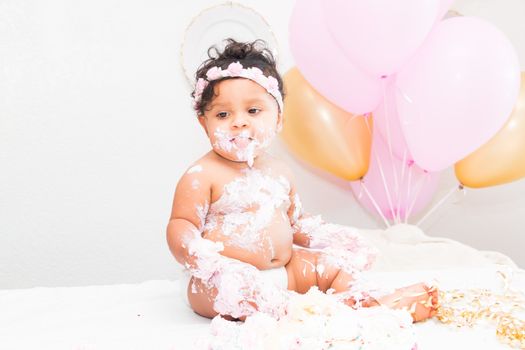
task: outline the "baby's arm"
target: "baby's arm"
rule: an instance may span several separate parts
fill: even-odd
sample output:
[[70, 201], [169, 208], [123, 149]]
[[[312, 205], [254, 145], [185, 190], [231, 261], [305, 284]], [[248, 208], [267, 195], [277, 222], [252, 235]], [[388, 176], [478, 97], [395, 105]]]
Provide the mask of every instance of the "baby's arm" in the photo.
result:
[[199, 170], [194, 172], [189, 171], [182, 176], [178, 183], [174, 197], [171, 215], [167, 228], [167, 242], [170, 250], [178, 262], [191, 270], [197, 268], [196, 259], [188, 250], [189, 243], [194, 239], [200, 238], [211, 197], [211, 184], [207, 178], [202, 172], [202, 166], [198, 165], [191, 168]]
[[357, 229], [346, 226], [328, 223], [323, 220], [320, 215], [313, 216], [304, 212], [298, 195], [295, 190], [293, 184], [291, 184], [290, 197], [291, 205], [288, 213], [294, 234], [294, 243], [304, 247], [316, 249], [322, 249], [328, 262], [338, 266], [348, 272], [352, 272], [369, 268], [375, 257], [375, 249], [365, 243]]
[[291, 204], [288, 213], [293, 230], [293, 243], [300, 246], [307, 248], [311, 248], [311, 236], [307, 232], [303, 232], [299, 227], [304, 220], [312, 217], [312, 216], [303, 212], [302, 204], [298, 195], [295, 191], [295, 188], [291, 184], [290, 199]]

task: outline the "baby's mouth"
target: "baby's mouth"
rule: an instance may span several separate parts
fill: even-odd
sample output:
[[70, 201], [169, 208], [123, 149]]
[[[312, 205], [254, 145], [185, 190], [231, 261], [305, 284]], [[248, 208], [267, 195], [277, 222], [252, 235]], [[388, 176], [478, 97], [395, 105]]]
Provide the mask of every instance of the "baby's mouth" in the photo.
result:
[[231, 139], [230, 142], [232, 142], [239, 148], [246, 148], [253, 140], [253, 138], [245, 136], [236, 136]]

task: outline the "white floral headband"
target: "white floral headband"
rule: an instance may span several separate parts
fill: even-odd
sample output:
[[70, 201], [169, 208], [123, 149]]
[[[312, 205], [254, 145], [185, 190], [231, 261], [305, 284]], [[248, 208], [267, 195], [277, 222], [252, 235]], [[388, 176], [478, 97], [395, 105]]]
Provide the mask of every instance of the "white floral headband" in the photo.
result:
[[267, 92], [274, 97], [279, 107], [279, 111], [283, 112], [283, 103], [282, 96], [279, 90], [279, 84], [277, 79], [272, 76], [265, 76], [259, 68], [255, 67], [245, 68], [238, 62], [231, 62], [226, 70], [222, 70], [222, 68], [216, 66], [209, 69], [206, 74], [206, 79], [202, 78], [198, 79], [195, 87], [193, 107], [196, 108], [201, 100], [204, 89], [208, 86], [209, 82], [226, 77], [240, 77], [252, 80], [260, 85], [267, 90]]

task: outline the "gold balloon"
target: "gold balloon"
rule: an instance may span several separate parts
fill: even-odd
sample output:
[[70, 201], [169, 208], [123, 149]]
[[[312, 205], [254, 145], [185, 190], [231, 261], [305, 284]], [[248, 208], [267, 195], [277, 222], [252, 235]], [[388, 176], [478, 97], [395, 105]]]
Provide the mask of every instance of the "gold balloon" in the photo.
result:
[[362, 177], [368, 171], [371, 145], [372, 129], [372, 121], [370, 117], [349, 113], [331, 103], [316, 91], [303, 77], [297, 68], [293, 68], [285, 74], [284, 79], [287, 93], [284, 110], [284, 125], [281, 136], [294, 154], [311, 165], [325, 170], [345, 180], [356, 180]]
[[521, 88], [517, 102], [508, 120], [504, 126], [492, 139], [477, 150], [455, 165], [455, 170], [456, 176], [461, 183], [467, 187], [478, 188], [498, 185], [510, 182], [525, 177], [525, 72], [522, 72], [521, 79]]

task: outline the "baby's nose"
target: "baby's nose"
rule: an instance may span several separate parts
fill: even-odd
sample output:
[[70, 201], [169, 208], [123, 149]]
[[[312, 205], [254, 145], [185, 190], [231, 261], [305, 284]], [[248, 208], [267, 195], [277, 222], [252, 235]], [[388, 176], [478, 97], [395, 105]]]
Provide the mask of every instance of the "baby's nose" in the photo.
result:
[[232, 126], [235, 128], [243, 128], [248, 126], [249, 125], [248, 120], [245, 116], [237, 115], [233, 120]]

